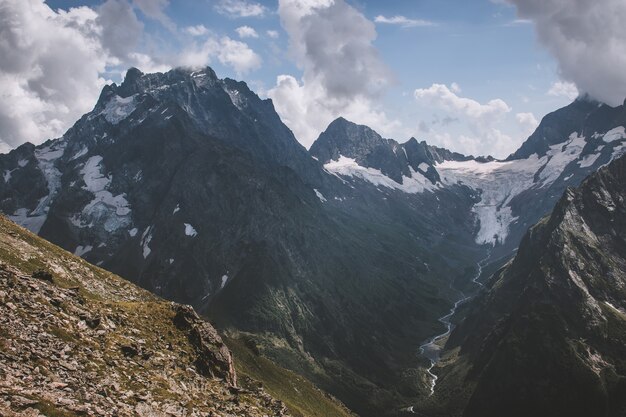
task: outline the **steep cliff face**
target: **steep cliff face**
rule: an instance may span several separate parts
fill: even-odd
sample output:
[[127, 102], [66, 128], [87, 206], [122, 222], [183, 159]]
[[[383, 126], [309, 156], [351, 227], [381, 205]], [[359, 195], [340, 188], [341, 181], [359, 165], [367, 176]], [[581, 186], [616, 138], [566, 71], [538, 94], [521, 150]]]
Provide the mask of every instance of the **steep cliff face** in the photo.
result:
[[591, 176], [577, 189], [567, 189], [550, 216], [531, 229], [525, 237], [514, 260], [492, 278], [488, 291], [477, 299], [467, 317], [453, 332], [446, 346], [448, 353], [438, 372], [440, 377], [433, 402], [450, 406], [443, 414], [470, 416], [551, 416], [556, 415], [579, 416], [623, 416], [626, 412], [626, 234], [626, 157], [622, 157]]

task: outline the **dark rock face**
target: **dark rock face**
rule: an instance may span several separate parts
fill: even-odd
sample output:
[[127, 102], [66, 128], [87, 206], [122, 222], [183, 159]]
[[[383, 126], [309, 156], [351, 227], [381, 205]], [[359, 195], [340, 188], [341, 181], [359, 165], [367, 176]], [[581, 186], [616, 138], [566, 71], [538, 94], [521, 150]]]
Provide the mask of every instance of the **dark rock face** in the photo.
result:
[[[626, 409], [626, 344], [626, 196], [626, 157], [622, 157], [584, 181], [580, 188], [566, 191], [550, 216], [531, 229], [525, 237], [515, 258], [508, 266], [494, 276], [489, 291], [477, 300], [465, 321], [453, 333], [446, 348], [455, 351], [460, 347], [459, 356], [441, 370], [441, 402], [459, 405], [465, 399], [464, 411], [457, 410], [450, 415], [477, 416], [547, 416], [551, 415], [586, 416], [592, 415], [623, 416]], [[450, 395], [454, 392], [463, 394], [454, 398]]]
[[354, 159], [360, 166], [377, 169], [401, 185], [404, 177], [412, 177], [412, 170], [424, 174], [433, 183], [439, 182], [439, 177], [436, 170], [432, 166], [447, 160], [459, 161], [468, 160], [473, 158], [428, 145], [424, 142], [418, 143], [415, 138], [411, 138], [407, 143], [401, 144], [392, 139], [385, 139], [368, 127], [350, 122], [343, 118], [338, 118], [329, 125], [310, 148], [310, 154], [317, 158], [320, 163], [325, 164], [334, 160], [338, 160], [341, 156]]
[[534, 154], [541, 156], [545, 155], [550, 146], [560, 143], [573, 132], [579, 132], [586, 137], [590, 137], [595, 133], [609, 130], [613, 127], [624, 125], [626, 121], [626, 111], [624, 106], [612, 107], [596, 102], [585, 96], [576, 100], [569, 105], [545, 116], [536, 130], [518, 150], [506, 159], [510, 160], [527, 158]]
[[237, 386], [237, 380], [232, 357], [230, 352], [223, 342], [217, 331], [207, 322], [198, 316], [191, 306], [178, 305], [174, 308], [176, 313], [173, 320], [176, 327], [187, 332], [189, 341], [195, 349], [196, 353], [196, 358], [195, 362], [198, 370], [202, 375], [224, 379], [228, 383], [233, 386]]

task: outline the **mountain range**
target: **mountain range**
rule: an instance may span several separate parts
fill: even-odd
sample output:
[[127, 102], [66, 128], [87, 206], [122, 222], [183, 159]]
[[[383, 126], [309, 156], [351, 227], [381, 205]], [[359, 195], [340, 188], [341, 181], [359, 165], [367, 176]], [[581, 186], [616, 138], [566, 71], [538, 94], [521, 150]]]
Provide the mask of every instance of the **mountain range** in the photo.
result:
[[551, 416], [556, 415], [579, 416], [622, 416], [626, 414], [626, 353], [624, 341], [626, 336], [626, 157], [622, 157], [592, 175], [577, 189], [568, 188], [552, 212], [527, 232], [514, 259], [492, 277], [487, 284], [488, 289], [475, 300], [465, 318], [453, 331], [446, 345], [446, 353], [439, 367], [438, 389], [431, 404], [438, 404], [426, 414], [452, 416]]
[[527, 229], [549, 213], [567, 189], [626, 152], [626, 107], [611, 107], [583, 97], [544, 118], [534, 134], [506, 160], [462, 155], [413, 138], [403, 143], [382, 137], [371, 129], [340, 118], [332, 122], [308, 151], [302, 147], [274, 110], [271, 100], [262, 100], [242, 82], [218, 78], [210, 67], [196, 71], [180, 69], [150, 75], [130, 68], [122, 84], [105, 86], [94, 109], [82, 117], [64, 136], [37, 146], [27, 143], [0, 157], [0, 210], [12, 220], [65, 249], [170, 300], [192, 305], [231, 339], [243, 341], [257, 353], [312, 380], [362, 416], [396, 415], [400, 409], [429, 395], [430, 383], [424, 360], [416, 353], [422, 341], [442, 331], [441, 318], [463, 294], [476, 290], [472, 279], [481, 260], [484, 267], [483, 279], [513, 258]]

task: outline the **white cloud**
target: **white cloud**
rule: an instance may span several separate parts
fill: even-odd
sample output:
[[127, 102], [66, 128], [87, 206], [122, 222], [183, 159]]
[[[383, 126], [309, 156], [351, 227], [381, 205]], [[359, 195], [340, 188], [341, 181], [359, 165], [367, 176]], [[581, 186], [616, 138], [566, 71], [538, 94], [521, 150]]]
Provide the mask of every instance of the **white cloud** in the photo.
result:
[[533, 23], [532, 20], [526, 19], [514, 19], [503, 26], [505, 26], [514, 27], [528, 25]]
[[551, 96], [558, 97], [563, 97], [572, 100], [576, 99], [579, 95], [579, 92], [575, 84], [573, 83], [561, 81], [556, 81], [558, 82], [553, 83], [547, 94]]
[[209, 33], [209, 30], [203, 25], [196, 25], [194, 26], [189, 26], [185, 28], [184, 27], [184, 32], [192, 36], [201, 36], [205, 35]]
[[430, 21], [419, 19], [411, 19], [401, 15], [397, 15], [392, 17], [386, 17], [382, 15], [375, 16], [375, 22], [385, 24], [398, 25], [405, 28], [411, 27], [426, 26], [435, 26], [436, 24]]
[[225, 36], [219, 39], [211, 37], [200, 44], [195, 43], [183, 50], [177, 59], [177, 65], [194, 68], [206, 66], [210, 64], [212, 60], [216, 58], [221, 64], [232, 67], [238, 75], [244, 74], [260, 67], [262, 61], [259, 55], [254, 52], [247, 44], [237, 41]]
[[228, 16], [237, 18], [246, 17], [261, 17], [265, 15], [267, 11], [267, 8], [259, 3], [242, 0], [220, 0], [215, 9], [220, 13]]
[[626, 32], [623, 27], [626, 20], [626, 0], [597, 0], [593, 1], [577, 0], [507, 0], [517, 6], [519, 18], [529, 19], [534, 22], [539, 39], [558, 61], [561, 75], [564, 80], [575, 83], [581, 93], [587, 93], [594, 98], [613, 106], [621, 104], [626, 96], [626, 44]]
[[[98, 36], [97, 13], [92, 9], [85, 7], [76, 8], [66, 11], [55, 12], [41, 0], [3, 0], [0, 13], [0, 83], [2, 90], [0, 97], [0, 141], [12, 148], [26, 141], [39, 143], [46, 139], [59, 136], [85, 112], [92, 108], [105, 81], [100, 75], [105, 71], [108, 55]], [[111, 48], [115, 50], [114, 42], [109, 39]], [[125, 53], [124, 49], [117, 49], [116, 53]]]
[[[517, 143], [510, 135], [503, 132], [502, 127], [506, 117], [512, 110], [503, 99], [493, 99], [484, 104], [470, 98], [459, 96], [460, 88], [454, 84], [450, 88], [442, 84], [434, 84], [430, 87], [425, 89], [416, 89], [413, 94], [417, 102], [427, 108], [443, 111], [445, 116], [441, 119], [438, 115], [430, 126], [421, 123], [419, 129], [423, 131], [428, 130], [432, 132], [434, 142], [450, 149], [468, 154], [489, 154], [499, 156], [503, 156], [513, 151]], [[527, 114], [519, 117], [530, 124], [530, 118]]]
[[516, 119], [523, 131], [525, 136], [530, 136], [535, 130], [539, 124], [539, 122], [533, 113], [516, 113]]
[[129, 3], [124, 0], [110, 0], [101, 5], [97, 10], [97, 17], [95, 22], [99, 26], [101, 41], [104, 48], [113, 56], [125, 61], [136, 48], [143, 32], [143, 25], [137, 18]]
[[[427, 89], [416, 89], [414, 93], [415, 98], [419, 100], [425, 99], [438, 106], [446, 110], [452, 111], [463, 114], [474, 119], [492, 119], [504, 115], [512, 110], [502, 99], [494, 99], [485, 104], [482, 104], [472, 99], [460, 97], [453, 91], [445, 85], [439, 84], [434, 84]], [[456, 88], [458, 91], [458, 84]]]
[[274, 103], [276, 109], [283, 121], [294, 133], [296, 137], [304, 146], [309, 147], [326, 127], [335, 119], [340, 116], [356, 123], [368, 125], [382, 134], [390, 136], [401, 129], [401, 124], [397, 121], [389, 119], [383, 111], [377, 109], [367, 97], [357, 96], [350, 100], [339, 100], [329, 97], [327, 92], [321, 84], [313, 82], [309, 83], [298, 81], [295, 77], [288, 75], [280, 75], [277, 79], [277, 85], [268, 92]]
[[255, 29], [249, 26], [242, 26], [235, 29], [240, 38], [259, 38], [258, 34]]
[[222, 64], [231, 66], [238, 74], [244, 74], [260, 67], [261, 63], [261, 58], [246, 44], [226, 37], [222, 37], [220, 41], [221, 48], [218, 54], [218, 59]]
[[266, 32], [267, 36], [273, 39], [277, 39], [279, 36], [279, 32], [275, 30], [267, 30]]
[[267, 93], [274, 101], [277, 111], [303, 144], [308, 147], [335, 117], [343, 116], [356, 122], [368, 124], [384, 134], [398, 127], [398, 123], [389, 120], [383, 112], [377, 109], [374, 103], [392, 81], [389, 69], [384, 65], [372, 43], [377, 37], [375, 25], [354, 8], [342, 0], [279, 0], [279, 13], [283, 27], [289, 36], [290, 51], [295, 63], [304, 71], [301, 80], [289, 75], [279, 75], [277, 85]]
[[165, 27], [172, 32], [176, 31], [176, 26], [174, 23], [165, 12], [165, 8], [169, 6], [169, 0], [133, 0], [133, 5], [140, 9], [143, 14], [149, 17], [158, 21]]

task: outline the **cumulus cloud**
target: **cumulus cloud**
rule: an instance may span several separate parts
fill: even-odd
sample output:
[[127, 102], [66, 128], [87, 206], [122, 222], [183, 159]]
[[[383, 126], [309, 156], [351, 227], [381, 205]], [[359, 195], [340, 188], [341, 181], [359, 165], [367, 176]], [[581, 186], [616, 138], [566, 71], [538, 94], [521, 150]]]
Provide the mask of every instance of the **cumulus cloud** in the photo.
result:
[[558, 97], [563, 97], [572, 100], [576, 99], [579, 95], [579, 91], [574, 83], [560, 81], [556, 81], [558, 82], [553, 83], [547, 94], [551, 96]]
[[216, 10], [220, 13], [230, 17], [238, 18], [247, 17], [261, 17], [265, 15], [267, 11], [267, 8], [259, 3], [242, 0], [220, 0], [216, 6]]
[[378, 23], [396, 25], [400, 26], [404, 28], [423, 26], [435, 26], [435, 23], [430, 21], [419, 19], [412, 19], [401, 15], [397, 15], [392, 17], [386, 17], [382, 15], [375, 16], [375, 22]]
[[[419, 100], [427, 100], [436, 105], [447, 110], [460, 113], [474, 119], [480, 119], [484, 120], [493, 119], [503, 115], [511, 111], [511, 108], [501, 99], [494, 99], [485, 104], [482, 104], [472, 99], [458, 96], [453, 90], [445, 85], [439, 84], [434, 84], [427, 89], [416, 89], [414, 93], [415, 98]], [[461, 91], [458, 85], [453, 84], [452, 88], [457, 91]]]
[[533, 20], [540, 41], [552, 54], [557, 59], [561, 75], [564, 80], [575, 83], [579, 91], [586, 93], [598, 100], [614, 106], [621, 104], [626, 96], [626, 44], [626, 32], [623, 27], [626, 20], [626, 2], [622, 0], [597, 0], [593, 1], [575, 0], [506, 0], [517, 7], [519, 18]]
[[181, 66], [195, 68], [209, 65], [213, 59], [217, 59], [221, 64], [232, 67], [238, 75], [242, 75], [260, 67], [262, 61], [260, 56], [253, 51], [247, 44], [237, 41], [226, 36], [218, 39], [213, 37], [208, 38], [203, 42], [199, 44], [195, 43], [183, 50], [177, 60], [177, 64]]
[[533, 113], [528, 112], [528, 113], [516, 113], [516, 119], [525, 135], [526, 136], [530, 136], [535, 130], [539, 124], [539, 122]]
[[279, 32], [275, 30], [267, 30], [266, 32], [267, 36], [273, 39], [277, 39], [279, 36]]
[[128, 2], [121, 0], [109, 0], [97, 9], [97, 17], [95, 22], [101, 29], [101, 41], [104, 48], [113, 56], [123, 60], [127, 60], [130, 54], [135, 51], [143, 32], [143, 25], [138, 19]]
[[334, 119], [341, 116], [356, 123], [368, 125], [384, 135], [389, 135], [401, 129], [401, 123], [395, 120], [390, 120], [384, 112], [376, 108], [369, 99], [363, 96], [357, 96], [350, 100], [339, 100], [329, 97], [328, 93], [321, 84], [313, 82], [312, 83], [300, 82], [294, 77], [289, 75], [280, 75], [277, 80], [277, 85], [267, 93], [273, 99], [276, 109], [285, 124], [291, 128], [297, 138], [304, 146], [309, 147]]
[[[47, 138], [58, 137], [82, 114], [92, 107], [105, 81], [101, 76], [107, 64], [106, 53], [97, 34], [97, 13], [86, 6], [56, 13], [40, 0], [3, 0], [0, 10], [0, 82], [3, 91], [0, 95], [0, 140], [5, 148], [17, 146], [25, 141], [38, 143]], [[117, 53], [125, 53], [124, 49], [115, 47], [116, 41], [108, 38], [110, 47]]]
[[[493, 99], [485, 103], [470, 98], [458, 96], [461, 90], [459, 86], [454, 83], [451, 87], [441, 84], [433, 84], [430, 88], [414, 90], [415, 100], [426, 108], [433, 108], [444, 112], [445, 117], [441, 118], [436, 116], [430, 127], [424, 123], [419, 124], [419, 130], [423, 132], [432, 132], [435, 142], [448, 148], [469, 154], [489, 154], [503, 156], [515, 149], [516, 142], [512, 137], [501, 130], [501, 125], [505, 118], [512, 110], [506, 102], [501, 99]], [[529, 113], [517, 117], [528, 124], [531, 122]], [[452, 124], [456, 125], [453, 130], [457, 130], [457, 135], [449, 131]]]
[[384, 65], [372, 43], [377, 37], [374, 23], [365, 18], [360, 12], [342, 0], [279, 0], [279, 10], [281, 22], [289, 37], [290, 52], [295, 62], [302, 70], [303, 74], [300, 80], [290, 75], [278, 76], [277, 85], [267, 93], [274, 101], [277, 111], [303, 144], [308, 147], [335, 117], [343, 116], [356, 122], [365, 123], [385, 133], [398, 126], [397, 122], [390, 121], [383, 112], [377, 109], [374, 103], [392, 81], [389, 69]]
[[209, 30], [203, 25], [196, 25], [194, 26], [189, 26], [185, 28], [184, 27], [184, 32], [192, 36], [201, 36], [205, 35], [209, 33]]
[[167, 15], [164, 10], [169, 4], [169, 0], [133, 0], [133, 4], [145, 15], [160, 22], [164, 27], [173, 32], [176, 31], [176, 26], [172, 20]]
[[259, 38], [258, 34], [255, 29], [249, 26], [242, 26], [235, 29], [235, 30], [240, 38]]

